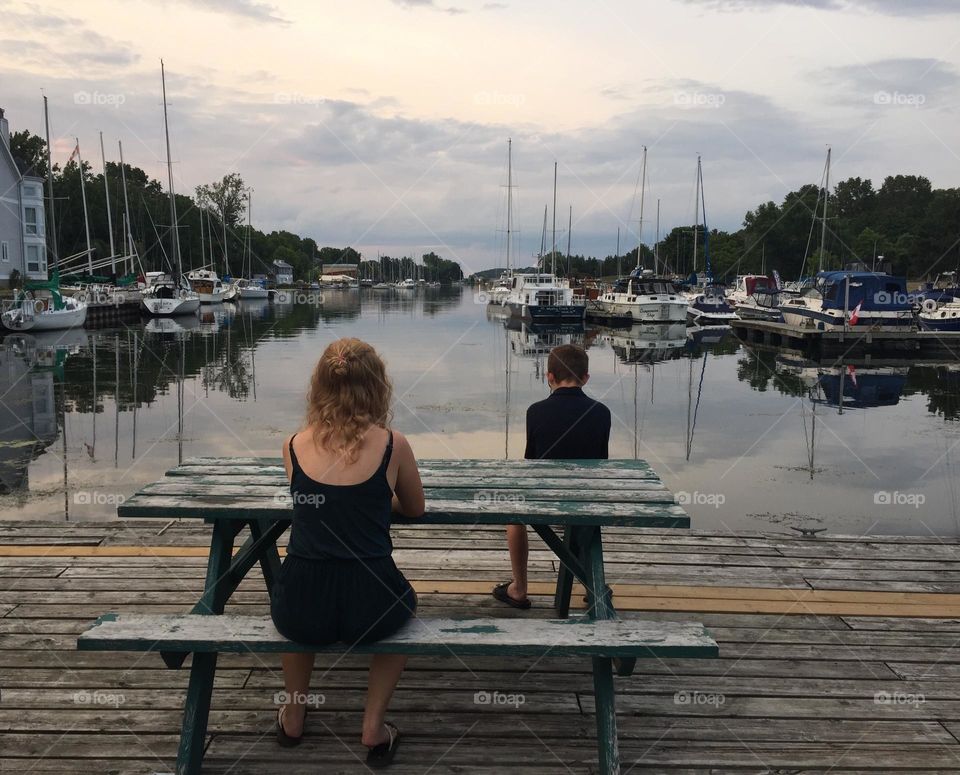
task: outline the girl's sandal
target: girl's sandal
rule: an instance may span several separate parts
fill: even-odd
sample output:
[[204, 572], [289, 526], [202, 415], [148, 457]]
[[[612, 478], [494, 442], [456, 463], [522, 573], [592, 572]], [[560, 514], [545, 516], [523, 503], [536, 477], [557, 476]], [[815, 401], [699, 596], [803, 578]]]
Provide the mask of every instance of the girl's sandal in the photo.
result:
[[397, 728], [393, 724], [385, 723], [384, 726], [388, 733], [389, 737], [388, 742], [382, 743], [369, 749], [366, 759], [366, 764], [372, 768], [383, 768], [391, 764], [393, 760], [400, 741], [400, 734]]
[[302, 734], [296, 737], [290, 736], [286, 733], [282, 723], [284, 709], [286, 709], [285, 704], [278, 709], [277, 721], [276, 728], [277, 741], [280, 746], [286, 748], [292, 748], [298, 746], [302, 740]]

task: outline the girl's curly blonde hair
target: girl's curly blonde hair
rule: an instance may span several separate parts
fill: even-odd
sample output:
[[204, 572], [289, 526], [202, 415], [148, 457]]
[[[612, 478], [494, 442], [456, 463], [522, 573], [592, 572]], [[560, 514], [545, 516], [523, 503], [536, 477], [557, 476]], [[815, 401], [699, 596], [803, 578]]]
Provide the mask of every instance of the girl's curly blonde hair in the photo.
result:
[[333, 342], [326, 348], [313, 373], [308, 394], [306, 422], [313, 427], [315, 443], [327, 450], [344, 455], [350, 463], [356, 460], [364, 435], [371, 425], [386, 427], [390, 420], [390, 408], [392, 397], [392, 385], [386, 373], [385, 364], [372, 346], [356, 338], [343, 338]]

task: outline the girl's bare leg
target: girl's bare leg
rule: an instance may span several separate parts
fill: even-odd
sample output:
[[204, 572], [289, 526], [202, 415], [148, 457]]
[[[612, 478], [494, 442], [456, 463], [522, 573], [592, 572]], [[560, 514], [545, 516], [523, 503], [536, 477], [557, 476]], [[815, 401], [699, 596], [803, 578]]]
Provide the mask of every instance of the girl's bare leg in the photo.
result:
[[372, 657], [368, 681], [368, 692], [363, 722], [362, 743], [369, 748], [389, 741], [389, 736], [384, 726], [386, 711], [396, 686], [407, 662], [407, 657], [402, 655], [377, 654]]
[[303, 731], [305, 711], [306, 711], [305, 699], [309, 690], [310, 678], [313, 670], [315, 653], [283, 653], [281, 658], [287, 701], [282, 712], [284, 732], [291, 737], [299, 737]]

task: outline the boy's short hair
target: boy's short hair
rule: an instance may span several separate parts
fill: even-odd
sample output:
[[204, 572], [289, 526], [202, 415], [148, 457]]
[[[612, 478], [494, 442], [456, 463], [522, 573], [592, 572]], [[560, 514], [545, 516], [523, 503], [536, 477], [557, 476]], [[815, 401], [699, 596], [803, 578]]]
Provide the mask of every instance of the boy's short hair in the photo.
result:
[[550, 351], [547, 364], [547, 372], [553, 374], [555, 382], [575, 381], [582, 385], [588, 372], [589, 357], [582, 347], [572, 344], [566, 344], [555, 347]]

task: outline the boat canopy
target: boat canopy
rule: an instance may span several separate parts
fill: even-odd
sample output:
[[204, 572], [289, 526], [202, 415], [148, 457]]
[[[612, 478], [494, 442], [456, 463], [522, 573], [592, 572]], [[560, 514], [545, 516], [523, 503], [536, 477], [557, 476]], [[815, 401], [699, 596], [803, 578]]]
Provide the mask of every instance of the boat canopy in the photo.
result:
[[897, 311], [912, 310], [912, 302], [908, 295], [904, 278], [878, 273], [862, 272], [830, 271], [819, 273], [816, 278], [815, 287], [822, 297], [824, 308], [843, 309], [852, 309], [860, 305], [861, 309], [867, 311]]

